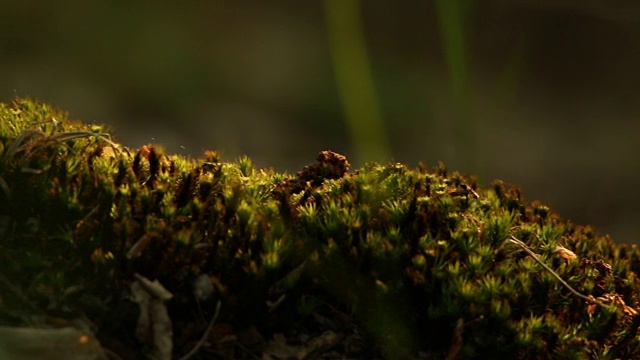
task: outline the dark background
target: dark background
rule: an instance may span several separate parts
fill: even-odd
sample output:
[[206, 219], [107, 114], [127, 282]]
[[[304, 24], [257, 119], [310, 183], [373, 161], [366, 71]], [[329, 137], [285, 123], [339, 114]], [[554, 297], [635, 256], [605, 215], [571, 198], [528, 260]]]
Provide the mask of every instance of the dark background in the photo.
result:
[[133, 148], [152, 142], [163, 144], [168, 152], [199, 156], [206, 148], [220, 149], [228, 161], [247, 153], [259, 165], [293, 173], [313, 160], [319, 150], [330, 149], [346, 154], [356, 168], [366, 161], [401, 161], [413, 166], [420, 160], [431, 166], [443, 159], [451, 169], [478, 175], [485, 186], [496, 177], [521, 186], [529, 200], [538, 199], [578, 223], [593, 224], [619, 242], [639, 242], [640, 162], [637, 157], [640, 140], [640, 5], [637, 1], [505, 0], [461, 1], [456, 0], [390, 1], [375, 0], [277, 1], [14, 1], [0, 0], [0, 101], [29, 96], [69, 111], [72, 118], [111, 124], [115, 138]]

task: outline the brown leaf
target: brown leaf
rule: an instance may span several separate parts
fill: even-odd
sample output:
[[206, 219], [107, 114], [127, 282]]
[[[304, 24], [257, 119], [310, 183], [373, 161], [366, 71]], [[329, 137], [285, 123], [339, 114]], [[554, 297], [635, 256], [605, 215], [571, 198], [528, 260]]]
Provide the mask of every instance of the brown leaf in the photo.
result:
[[153, 346], [154, 357], [159, 360], [171, 360], [173, 347], [173, 341], [172, 322], [168, 314], [164, 301], [170, 299], [173, 295], [168, 291], [156, 280], [152, 282], [139, 274], [135, 274], [137, 280], [131, 285], [132, 300], [140, 305], [140, 311], [136, 331], [136, 336], [140, 342], [149, 344]]

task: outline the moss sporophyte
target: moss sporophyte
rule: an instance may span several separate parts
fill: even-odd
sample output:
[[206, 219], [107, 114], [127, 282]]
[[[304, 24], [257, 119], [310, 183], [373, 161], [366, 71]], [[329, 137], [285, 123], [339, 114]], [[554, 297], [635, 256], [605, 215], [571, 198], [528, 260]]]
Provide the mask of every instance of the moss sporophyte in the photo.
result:
[[[413, 169], [401, 164], [370, 164], [352, 171], [346, 157], [327, 150], [320, 153], [315, 162], [294, 175], [254, 167], [248, 156], [228, 163], [212, 150], [197, 159], [166, 154], [157, 144], [129, 150], [112, 140], [106, 127], [67, 120], [66, 114], [34, 101], [20, 99], [0, 105], [0, 328], [76, 329], [80, 318], [101, 349], [121, 358], [139, 358], [145, 354], [162, 358], [271, 358], [575, 359], [640, 359], [638, 302], [640, 254], [635, 246], [617, 244], [588, 227], [565, 221], [539, 202], [526, 202], [518, 189], [498, 181], [488, 188], [479, 188], [476, 179], [448, 171], [442, 163], [430, 171], [424, 166]], [[142, 318], [159, 320], [169, 331], [141, 329]], [[0, 340], [0, 354], [13, 352]]]

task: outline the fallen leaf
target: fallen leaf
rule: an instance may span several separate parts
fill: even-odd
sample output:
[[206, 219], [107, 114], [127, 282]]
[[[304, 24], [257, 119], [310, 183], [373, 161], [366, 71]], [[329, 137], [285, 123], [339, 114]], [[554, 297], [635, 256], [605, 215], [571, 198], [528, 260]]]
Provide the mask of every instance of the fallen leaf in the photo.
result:
[[139, 315], [136, 331], [136, 337], [142, 342], [153, 346], [154, 357], [159, 360], [171, 360], [173, 347], [172, 336], [173, 338], [172, 326], [172, 322], [168, 314], [164, 301], [171, 299], [174, 296], [167, 290], [156, 280], [152, 282], [139, 274], [135, 274], [136, 280], [131, 286], [132, 300], [140, 305], [140, 317]]

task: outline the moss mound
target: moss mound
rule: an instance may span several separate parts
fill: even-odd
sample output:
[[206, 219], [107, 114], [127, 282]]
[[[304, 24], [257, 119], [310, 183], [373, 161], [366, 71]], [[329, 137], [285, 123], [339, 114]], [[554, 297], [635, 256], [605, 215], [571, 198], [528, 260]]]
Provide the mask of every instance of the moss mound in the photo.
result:
[[112, 141], [104, 127], [69, 121], [64, 113], [27, 99], [0, 106], [0, 325], [31, 326], [36, 313], [41, 325], [87, 318], [101, 344], [122, 359], [137, 358], [158, 346], [139, 337], [140, 306], [131, 300], [135, 279], [157, 280], [172, 296], [164, 302], [173, 328], [171, 352], [176, 359], [198, 346], [190, 358], [249, 358], [257, 356], [312, 358], [399, 358], [448, 359], [501, 358], [524, 359], [640, 358], [638, 299], [640, 256], [635, 246], [617, 245], [593, 230], [561, 219], [542, 204], [524, 202], [518, 189], [496, 181], [489, 189], [478, 189], [476, 180], [457, 173], [449, 174], [443, 164], [430, 171], [424, 166], [412, 169], [400, 164], [369, 164], [350, 173], [347, 158], [329, 151], [320, 152], [315, 162], [295, 175], [255, 168], [248, 157], [225, 163], [211, 150], [198, 159], [167, 155], [155, 144], [129, 150]]

